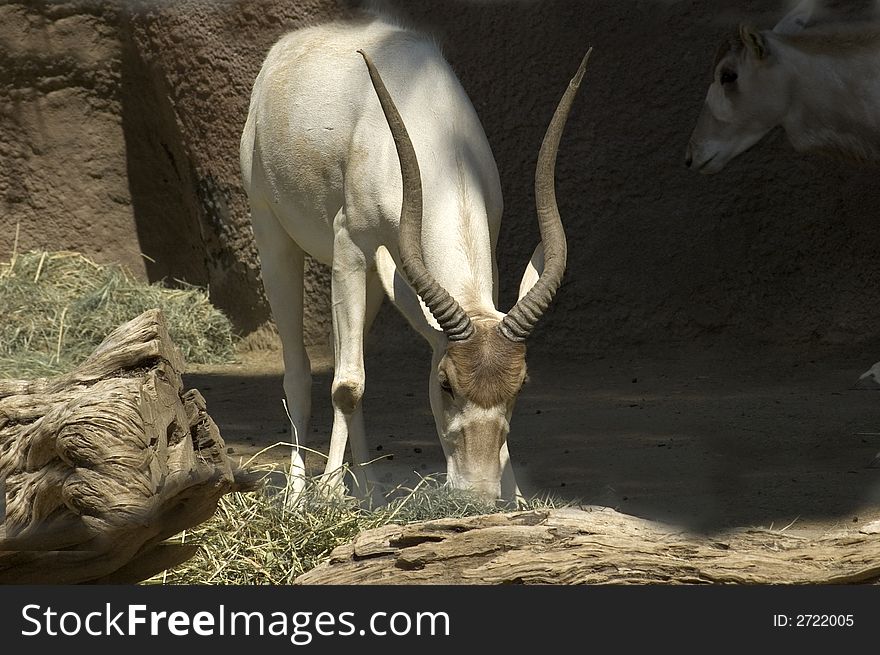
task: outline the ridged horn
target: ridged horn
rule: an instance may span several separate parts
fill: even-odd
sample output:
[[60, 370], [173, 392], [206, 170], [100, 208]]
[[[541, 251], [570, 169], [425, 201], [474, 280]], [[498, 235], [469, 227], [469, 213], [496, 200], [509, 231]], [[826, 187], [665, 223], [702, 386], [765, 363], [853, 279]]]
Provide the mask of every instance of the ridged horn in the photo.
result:
[[541, 239], [544, 249], [544, 268], [537, 282], [516, 304], [502, 320], [499, 329], [511, 341], [525, 341], [552, 301], [561, 283], [566, 266], [567, 250], [566, 239], [557, 204], [555, 190], [555, 165], [560, 140], [571, 108], [584, 74], [592, 49], [591, 47], [584, 57], [577, 72], [570, 82], [556, 109], [544, 137], [538, 158], [535, 179], [535, 199]]
[[403, 198], [400, 221], [399, 250], [403, 272], [412, 287], [421, 298], [450, 341], [462, 341], [473, 335], [473, 327], [469, 317], [454, 298], [438, 283], [427, 269], [424, 262], [421, 241], [422, 215], [422, 192], [419, 167], [413, 146], [401, 117], [370, 57], [363, 50], [358, 50], [367, 65], [371, 80], [394, 140], [400, 164], [403, 186]]

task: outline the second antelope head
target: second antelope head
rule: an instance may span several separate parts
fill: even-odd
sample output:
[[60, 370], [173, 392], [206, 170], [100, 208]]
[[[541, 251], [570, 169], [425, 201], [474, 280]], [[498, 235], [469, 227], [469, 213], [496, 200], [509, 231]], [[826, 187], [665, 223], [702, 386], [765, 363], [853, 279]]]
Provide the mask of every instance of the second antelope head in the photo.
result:
[[729, 162], [756, 144], [775, 127], [783, 124], [791, 109], [792, 81], [797, 69], [783, 56], [782, 45], [787, 37], [802, 32], [809, 21], [816, 7], [816, 0], [804, 0], [770, 31], [761, 31], [747, 25], [741, 25], [736, 36], [725, 39], [718, 48], [713, 66], [713, 80], [708, 90], [704, 105], [687, 146], [685, 158], [686, 167], [704, 174], [714, 174], [723, 170]]

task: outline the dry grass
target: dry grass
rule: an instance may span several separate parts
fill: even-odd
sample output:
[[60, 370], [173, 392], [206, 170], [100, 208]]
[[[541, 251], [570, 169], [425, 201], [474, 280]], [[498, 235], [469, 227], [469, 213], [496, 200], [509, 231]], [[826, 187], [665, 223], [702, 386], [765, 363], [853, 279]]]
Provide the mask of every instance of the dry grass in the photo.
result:
[[136, 280], [120, 266], [97, 264], [78, 252], [43, 252], [14, 253], [9, 261], [0, 265], [0, 377], [27, 378], [52, 375], [68, 370], [87, 357], [112, 330], [150, 308], [159, 307], [167, 318], [171, 335], [189, 363], [223, 363], [231, 360], [234, 350], [234, 339], [230, 322], [222, 313], [211, 305], [204, 290], [194, 287], [168, 288], [158, 283], [149, 285]]
[[[362, 531], [394, 523], [399, 524], [450, 517], [473, 516], [511, 509], [482, 501], [467, 493], [449, 489], [433, 478], [424, 478], [414, 490], [399, 489], [387, 505], [376, 509], [365, 509], [352, 498], [335, 499], [327, 496], [316, 482], [310, 482], [302, 496], [291, 506], [287, 501], [284, 474], [267, 475], [265, 486], [256, 492], [231, 494], [223, 497], [213, 518], [195, 530], [180, 536], [184, 542], [200, 544], [199, 553], [191, 560], [148, 581], [154, 584], [275, 585], [287, 584], [327, 559], [334, 548], [350, 541]], [[551, 498], [535, 498], [527, 502], [527, 508], [556, 507], [564, 504]]]

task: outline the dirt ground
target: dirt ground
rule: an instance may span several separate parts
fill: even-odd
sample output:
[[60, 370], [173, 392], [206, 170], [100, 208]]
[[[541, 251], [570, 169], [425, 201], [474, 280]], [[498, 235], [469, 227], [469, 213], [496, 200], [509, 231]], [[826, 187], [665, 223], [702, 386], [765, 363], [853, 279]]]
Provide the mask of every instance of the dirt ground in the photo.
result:
[[[854, 387], [859, 374], [875, 360], [863, 353], [757, 350], [753, 347], [723, 348], [694, 343], [687, 346], [586, 358], [538, 350], [529, 356], [530, 380], [520, 398], [512, 421], [511, 452], [520, 485], [527, 495], [548, 493], [706, 532], [756, 526], [814, 534], [855, 528], [880, 518], [880, 469], [871, 466], [880, 448], [880, 393]], [[443, 472], [445, 465], [427, 399], [428, 350], [413, 337], [411, 341], [385, 342], [368, 347], [365, 416], [370, 447], [376, 451], [376, 478], [389, 487], [415, 484], [421, 475]], [[229, 448], [244, 461], [262, 449], [290, 439], [283, 411], [280, 352], [263, 351], [243, 355], [239, 364], [217, 368], [200, 368], [187, 375], [186, 383], [201, 390]], [[313, 420], [309, 446], [326, 454], [332, 418], [329, 393], [332, 371], [325, 352], [313, 351]], [[276, 447], [258, 457], [261, 462], [286, 462], [288, 448]], [[318, 470], [320, 458], [313, 455], [308, 462]]]

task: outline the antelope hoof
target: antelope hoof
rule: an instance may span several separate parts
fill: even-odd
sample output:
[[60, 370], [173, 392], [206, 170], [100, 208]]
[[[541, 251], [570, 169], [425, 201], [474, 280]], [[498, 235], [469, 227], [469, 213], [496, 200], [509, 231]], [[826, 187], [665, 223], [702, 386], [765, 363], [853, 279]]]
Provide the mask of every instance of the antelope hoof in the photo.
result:
[[317, 482], [317, 489], [320, 496], [327, 500], [338, 501], [342, 501], [349, 495], [344, 482], [344, 472], [341, 470], [326, 473], [319, 478]]

